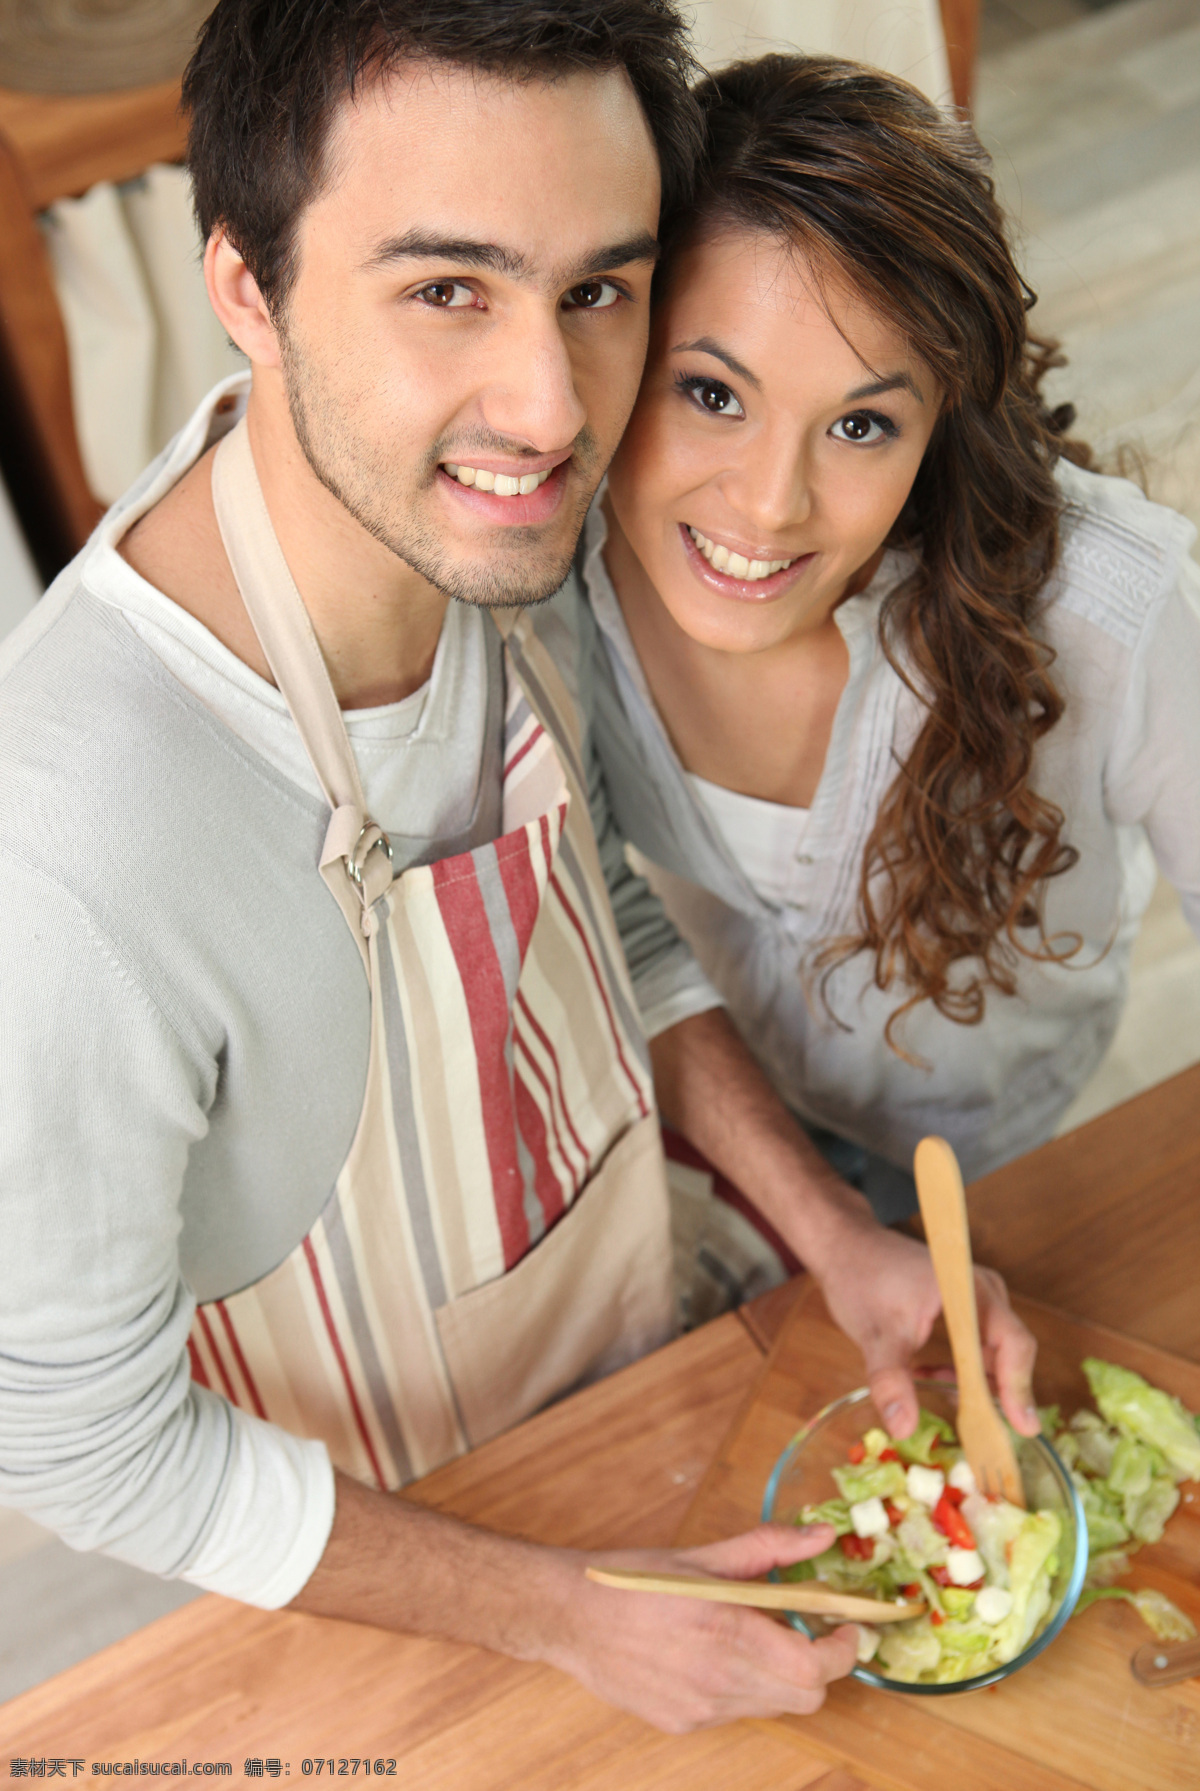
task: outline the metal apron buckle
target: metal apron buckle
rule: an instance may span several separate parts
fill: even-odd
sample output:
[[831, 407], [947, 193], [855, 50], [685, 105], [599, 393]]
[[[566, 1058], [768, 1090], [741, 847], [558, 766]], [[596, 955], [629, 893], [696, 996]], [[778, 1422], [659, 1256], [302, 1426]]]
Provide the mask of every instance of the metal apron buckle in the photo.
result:
[[[389, 867], [394, 866], [394, 856], [389, 837], [373, 822], [367, 822], [360, 831], [352, 849], [344, 858], [349, 877], [359, 891], [365, 896], [363, 871], [371, 852], [377, 849], [381, 849], [388, 861]], [[364, 840], [369, 840], [364, 850], [360, 853]]]

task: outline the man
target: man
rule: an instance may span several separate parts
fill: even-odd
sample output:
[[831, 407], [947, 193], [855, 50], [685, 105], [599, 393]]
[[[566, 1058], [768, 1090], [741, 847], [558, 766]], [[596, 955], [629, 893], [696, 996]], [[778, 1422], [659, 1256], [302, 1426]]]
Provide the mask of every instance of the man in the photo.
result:
[[[882, 1229], [823, 1165], [765, 1085], [647, 891], [625, 868], [591, 755], [568, 588], [558, 598], [584, 514], [631, 407], [643, 358], [659, 203], [682, 188], [694, 137], [679, 19], [661, 0], [454, 1], [220, 0], [188, 73], [192, 161], [213, 307], [253, 365], [249, 388], [221, 388], [99, 530], [7, 651], [3, 688], [5, 965], [4, 1197], [11, 1280], [0, 1332], [0, 1490], [71, 1541], [249, 1600], [474, 1641], [559, 1665], [611, 1700], [671, 1729], [751, 1713], [810, 1710], [854, 1658], [849, 1631], [814, 1645], [758, 1617], [620, 1597], [584, 1580], [580, 1557], [488, 1535], [385, 1496], [390, 1489], [669, 1331], [666, 1214], [639, 1006], [663, 1109], [696, 1148], [748, 1186], [864, 1348], [877, 1402], [897, 1433], [916, 1418], [907, 1364], [938, 1308], [925, 1253]], [[828, 1545], [820, 1531], [758, 1532], [685, 1558], [717, 1573], [752, 1576]], [[1028, 1429], [1030, 1341], [987, 1281], [984, 1318], [1009, 1412]]]

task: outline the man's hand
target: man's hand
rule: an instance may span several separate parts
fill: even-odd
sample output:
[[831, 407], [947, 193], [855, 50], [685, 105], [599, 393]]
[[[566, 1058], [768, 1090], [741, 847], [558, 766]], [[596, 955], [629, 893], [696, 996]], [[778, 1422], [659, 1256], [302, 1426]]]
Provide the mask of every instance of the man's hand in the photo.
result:
[[334, 1526], [322, 1560], [291, 1608], [400, 1631], [472, 1643], [522, 1660], [544, 1662], [570, 1674], [603, 1699], [673, 1734], [742, 1717], [808, 1713], [820, 1707], [827, 1683], [850, 1672], [856, 1657], [856, 1630], [847, 1625], [817, 1643], [751, 1609], [607, 1588], [584, 1577], [589, 1563], [750, 1579], [824, 1551], [835, 1539], [832, 1526], [764, 1526], [731, 1540], [689, 1551], [644, 1551], [590, 1555], [497, 1535], [338, 1476]]
[[[873, 1401], [892, 1436], [907, 1437], [916, 1426], [918, 1406], [910, 1367], [915, 1354], [927, 1340], [942, 1305], [929, 1253], [923, 1243], [882, 1227], [869, 1215], [846, 1214], [844, 1236], [829, 1249], [817, 1277], [833, 1319], [862, 1350]], [[1004, 1414], [1020, 1435], [1034, 1435], [1040, 1426], [1030, 1383], [1038, 1345], [1030, 1332], [1010, 1308], [1006, 1287], [995, 1271], [976, 1268], [976, 1295], [985, 1367], [994, 1380]]]
[[576, 1557], [579, 1577], [565, 1606], [566, 1634], [545, 1656], [601, 1698], [674, 1735], [741, 1718], [813, 1713], [824, 1701], [826, 1684], [847, 1674], [855, 1664], [857, 1633], [851, 1624], [816, 1642], [752, 1609], [603, 1587], [583, 1578], [583, 1568], [590, 1564], [749, 1579], [823, 1551], [833, 1543], [834, 1530], [828, 1525], [799, 1528], [766, 1525], [728, 1541], [683, 1552], [634, 1552]]

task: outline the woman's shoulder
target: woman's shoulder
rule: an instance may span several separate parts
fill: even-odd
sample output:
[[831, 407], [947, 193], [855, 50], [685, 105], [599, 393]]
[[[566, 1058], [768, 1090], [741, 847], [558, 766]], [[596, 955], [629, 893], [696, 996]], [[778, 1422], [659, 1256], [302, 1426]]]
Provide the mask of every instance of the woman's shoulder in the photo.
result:
[[1151, 615], [1180, 585], [1196, 529], [1183, 515], [1151, 500], [1129, 480], [1079, 468], [1064, 459], [1055, 472], [1064, 503], [1059, 563], [1047, 595], [1051, 612], [1065, 610], [1080, 616], [1131, 649], [1140, 637]]

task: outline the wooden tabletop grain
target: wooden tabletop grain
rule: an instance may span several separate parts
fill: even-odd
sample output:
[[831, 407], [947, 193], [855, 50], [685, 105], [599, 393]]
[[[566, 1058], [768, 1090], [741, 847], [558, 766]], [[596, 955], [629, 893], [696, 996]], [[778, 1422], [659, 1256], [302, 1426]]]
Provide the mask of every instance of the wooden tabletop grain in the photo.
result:
[[[764, 1726], [740, 1725], [683, 1738], [666, 1738], [601, 1705], [563, 1676], [475, 1650], [286, 1613], [263, 1613], [207, 1596], [0, 1708], [0, 1771], [15, 1758], [110, 1761], [230, 1762], [233, 1778], [301, 1776], [346, 1760], [345, 1776], [363, 1776], [362, 1761], [394, 1762], [397, 1780], [423, 1791], [674, 1791], [719, 1784], [723, 1791], [863, 1791], [863, 1781]], [[646, 1546], [669, 1543], [751, 1391], [796, 1290], [791, 1286], [714, 1323], [545, 1413], [412, 1488], [408, 1496], [501, 1530], [574, 1547]], [[1200, 1065], [974, 1185], [968, 1195], [978, 1258], [1003, 1270], [1015, 1290], [1200, 1361]]]

